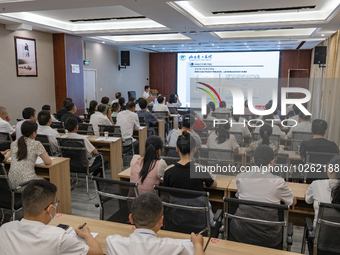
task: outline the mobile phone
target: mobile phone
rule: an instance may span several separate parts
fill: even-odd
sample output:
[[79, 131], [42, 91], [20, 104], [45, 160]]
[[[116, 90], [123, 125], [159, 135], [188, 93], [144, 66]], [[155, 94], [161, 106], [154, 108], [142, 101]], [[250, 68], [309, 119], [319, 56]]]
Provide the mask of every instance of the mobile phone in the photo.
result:
[[59, 227], [65, 230], [70, 227], [69, 226], [69, 225], [64, 224], [60, 224], [56, 226]]

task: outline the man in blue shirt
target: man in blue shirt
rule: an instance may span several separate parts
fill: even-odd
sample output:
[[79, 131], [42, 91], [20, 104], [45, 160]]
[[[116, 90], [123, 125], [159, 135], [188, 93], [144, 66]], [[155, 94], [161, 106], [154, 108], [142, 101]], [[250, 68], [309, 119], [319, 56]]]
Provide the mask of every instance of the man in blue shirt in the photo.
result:
[[[141, 109], [142, 110], [138, 111], [137, 112], [138, 117], [144, 117], [145, 119], [145, 124], [147, 127], [147, 128], [155, 126], [159, 121], [154, 115], [147, 110], [148, 103], [147, 102], [144, 98], [140, 98], [142, 99], [139, 99], [138, 103]], [[148, 136], [152, 133], [148, 131]]]

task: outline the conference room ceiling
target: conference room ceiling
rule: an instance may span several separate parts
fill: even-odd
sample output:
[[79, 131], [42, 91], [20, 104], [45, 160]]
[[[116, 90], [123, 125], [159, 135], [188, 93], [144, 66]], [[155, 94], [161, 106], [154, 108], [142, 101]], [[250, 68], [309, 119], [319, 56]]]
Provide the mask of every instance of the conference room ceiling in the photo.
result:
[[230, 51], [278, 50], [295, 49], [311, 49], [340, 28], [340, 2], [336, 0], [287, 0], [283, 1], [263, 0], [239, 0], [235, 1], [217, 0], [168, 1], [162, 0], [57, 0], [0, 0], [0, 23], [5, 24], [13, 30], [13, 25], [25, 24], [26, 29], [31, 26], [33, 30], [55, 33], [67, 33], [81, 36], [88, 41], [94, 41], [114, 45], [122, 49], [127, 49], [151, 52]]

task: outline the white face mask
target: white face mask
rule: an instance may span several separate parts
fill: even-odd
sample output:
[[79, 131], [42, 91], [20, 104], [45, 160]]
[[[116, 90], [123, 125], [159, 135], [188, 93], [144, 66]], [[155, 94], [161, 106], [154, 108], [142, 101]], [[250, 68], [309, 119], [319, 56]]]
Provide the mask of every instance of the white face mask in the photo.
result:
[[52, 221], [53, 219], [56, 215], [56, 207], [55, 206], [51, 204], [51, 205], [55, 210], [55, 212], [53, 216], [49, 213], [49, 215], [51, 218]]

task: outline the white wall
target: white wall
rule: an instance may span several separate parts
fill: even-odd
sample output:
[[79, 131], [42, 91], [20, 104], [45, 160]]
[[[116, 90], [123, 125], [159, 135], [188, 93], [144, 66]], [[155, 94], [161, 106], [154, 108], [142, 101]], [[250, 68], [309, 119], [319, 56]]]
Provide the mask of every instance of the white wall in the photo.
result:
[[[55, 111], [55, 99], [54, 76], [53, 51], [53, 45], [52, 34], [33, 31], [19, 31], [15, 32], [5, 30], [5, 25], [0, 25], [0, 59], [1, 63], [0, 68], [0, 86], [1, 90], [0, 95], [0, 105], [6, 107], [11, 119], [11, 125], [16, 124], [16, 118], [22, 118], [22, 110], [26, 107], [34, 107], [38, 113], [44, 104], [48, 104], [51, 105], [53, 111]], [[17, 36], [36, 39], [37, 60], [38, 72], [38, 77], [17, 77], [16, 70], [14, 36]]]
[[100, 103], [101, 98], [105, 96], [109, 97], [111, 102], [115, 97], [115, 92], [121, 92], [123, 97], [127, 100], [127, 91], [136, 91], [137, 97], [141, 97], [144, 90], [144, 86], [150, 84], [146, 79], [149, 75], [149, 53], [134, 51], [130, 51], [130, 65], [125, 69], [118, 70], [118, 65], [120, 62], [120, 49], [117, 47], [105, 44], [90, 42], [85, 42], [84, 53], [84, 58], [90, 61], [90, 66], [84, 66], [84, 69], [88, 68], [91, 69], [97, 69], [97, 98]]

